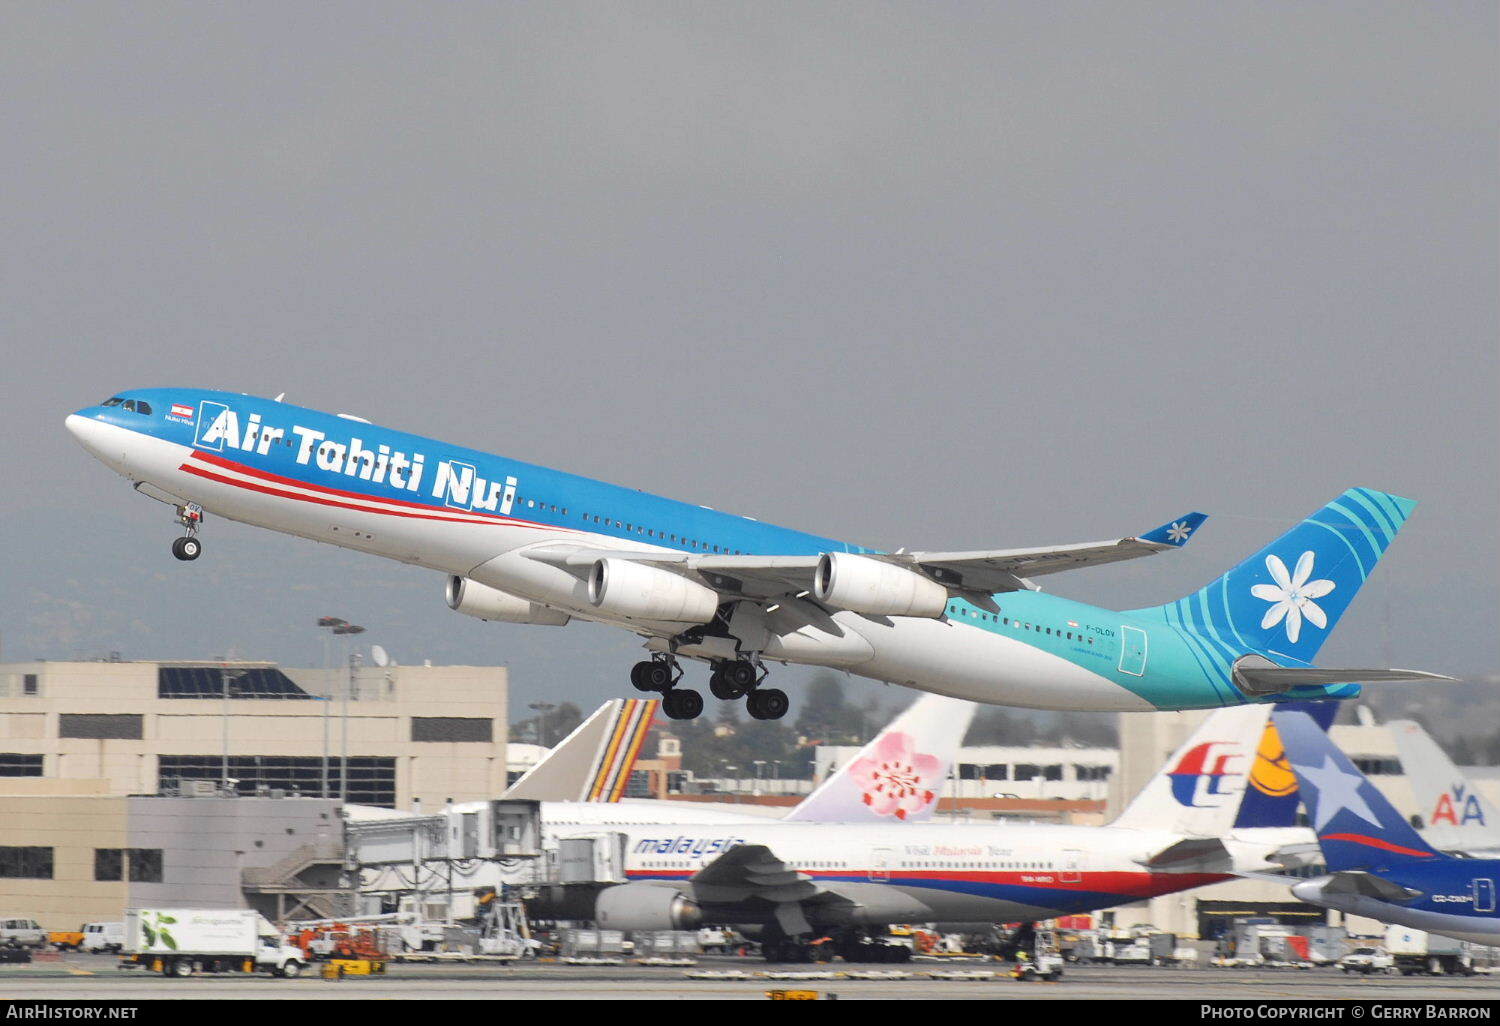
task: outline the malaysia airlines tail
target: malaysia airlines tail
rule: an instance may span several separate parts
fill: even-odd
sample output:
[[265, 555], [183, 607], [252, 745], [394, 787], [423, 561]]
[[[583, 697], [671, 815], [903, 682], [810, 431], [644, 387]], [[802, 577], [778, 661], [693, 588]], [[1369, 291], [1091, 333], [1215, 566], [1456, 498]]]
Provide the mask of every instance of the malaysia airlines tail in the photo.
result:
[[1250, 705], [1219, 709], [1210, 714], [1168, 760], [1111, 825], [1118, 828], [1167, 832], [1188, 837], [1217, 838], [1227, 834], [1235, 825], [1269, 718], [1270, 706]]
[[1164, 619], [1197, 640], [1207, 661], [1232, 660], [1234, 684], [1249, 695], [1278, 695], [1297, 687], [1351, 684], [1347, 694], [1334, 693], [1332, 697], [1353, 697], [1355, 682], [1446, 680], [1452, 678], [1410, 670], [1318, 668], [1309, 665], [1416, 505], [1415, 501], [1366, 488], [1352, 488], [1198, 592], [1164, 605], [1131, 611], [1135, 616]]
[[1402, 720], [1386, 724], [1394, 736], [1406, 776], [1412, 787], [1422, 819], [1421, 831], [1430, 844], [1441, 850], [1491, 854], [1500, 851], [1500, 820], [1490, 802], [1458, 769], [1447, 755], [1417, 722]]
[[931, 818], [977, 706], [971, 702], [930, 694], [920, 697], [865, 746], [856, 757], [829, 778], [783, 818], [787, 821], [832, 822], [920, 822]]
[[623, 794], [660, 702], [646, 699], [617, 699], [606, 702], [545, 756], [542, 760], [506, 791], [504, 798], [559, 802], [617, 802]]

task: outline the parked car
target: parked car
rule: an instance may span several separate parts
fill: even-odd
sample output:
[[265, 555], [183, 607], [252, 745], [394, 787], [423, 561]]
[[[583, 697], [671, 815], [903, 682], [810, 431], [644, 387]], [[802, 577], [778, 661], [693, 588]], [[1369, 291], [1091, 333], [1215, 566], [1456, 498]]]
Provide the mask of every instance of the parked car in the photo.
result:
[[47, 943], [58, 951], [80, 950], [84, 938], [83, 927], [76, 930], [54, 931], [48, 931], [46, 938]]
[[89, 952], [105, 951], [117, 953], [123, 949], [124, 939], [124, 923], [120, 921], [88, 922], [83, 928], [82, 950]]
[[1338, 968], [1345, 973], [1357, 973], [1366, 974], [1379, 973], [1392, 974], [1396, 972], [1395, 959], [1381, 947], [1358, 947], [1337, 962]]
[[21, 947], [40, 949], [46, 944], [47, 934], [33, 918], [0, 915], [0, 946]]

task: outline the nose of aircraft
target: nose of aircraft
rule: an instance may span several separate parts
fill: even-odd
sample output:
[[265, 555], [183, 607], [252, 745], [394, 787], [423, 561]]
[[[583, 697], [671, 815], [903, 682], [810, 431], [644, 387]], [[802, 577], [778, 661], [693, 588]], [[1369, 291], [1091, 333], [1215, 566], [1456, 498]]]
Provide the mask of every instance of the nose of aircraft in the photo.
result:
[[122, 456], [118, 443], [111, 445], [109, 436], [119, 430], [97, 419], [87, 409], [69, 415], [65, 420], [65, 425], [68, 431], [87, 452], [109, 465], [118, 469]]

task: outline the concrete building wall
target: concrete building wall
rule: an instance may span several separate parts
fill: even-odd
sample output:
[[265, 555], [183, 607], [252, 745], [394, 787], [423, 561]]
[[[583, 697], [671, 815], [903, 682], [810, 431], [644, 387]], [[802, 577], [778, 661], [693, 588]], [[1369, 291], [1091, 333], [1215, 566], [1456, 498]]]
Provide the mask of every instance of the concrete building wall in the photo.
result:
[[53, 848], [53, 873], [50, 879], [0, 878], [0, 917], [11, 914], [34, 917], [48, 930], [76, 929], [84, 921], [119, 919], [126, 902], [126, 885], [122, 882], [101, 882], [94, 879], [94, 851], [96, 847], [126, 847], [127, 827], [124, 801], [104, 794], [80, 795], [56, 794], [56, 787], [27, 788], [28, 781], [0, 780], [0, 799], [0, 845]]
[[[157, 794], [163, 756], [219, 756], [225, 749], [226, 722], [230, 756], [318, 758], [347, 751], [351, 759], [369, 757], [395, 760], [395, 806], [408, 809], [415, 798], [426, 804], [484, 799], [500, 794], [506, 786], [507, 681], [504, 667], [361, 667], [354, 673], [348, 701], [344, 697], [348, 671], [283, 670], [312, 699], [218, 698], [158, 698], [158, 668], [166, 664], [150, 662], [43, 662], [0, 665], [0, 755], [41, 755], [44, 779], [106, 779], [111, 794]], [[484, 738], [417, 740], [417, 723], [436, 719], [483, 727]], [[108, 732], [133, 736], [63, 737], [105, 716], [124, 718], [109, 722]], [[229, 671], [270, 666], [263, 663], [228, 663]], [[217, 764], [207, 772], [194, 771], [193, 776], [222, 777]]]

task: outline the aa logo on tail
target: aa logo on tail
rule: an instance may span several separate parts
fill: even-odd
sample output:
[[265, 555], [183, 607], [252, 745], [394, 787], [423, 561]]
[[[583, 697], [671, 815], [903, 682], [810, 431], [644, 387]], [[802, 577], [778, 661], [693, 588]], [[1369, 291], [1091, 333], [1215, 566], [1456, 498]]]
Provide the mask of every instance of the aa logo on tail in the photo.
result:
[[1239, 745], [1231, 742], [1205, 742], [1191, 748], [1168, 773], [1173, 796], [1179, 804], [1191, 807], [1219, 807], [1239, 792], [1232, 781], [1245, 775], [1243, 771], [1231, 766], [1237, 760], [1243, 762], [1245, 757]]
[[1446, 823], [1455, 826], [1461, 826], [1472, 822], [1485, 825], [1484, 815], [1476, 795], [1462, 784], [1455, 784], [1450, 791], [1442, 793], [1429, 820], [1430, 824]]

